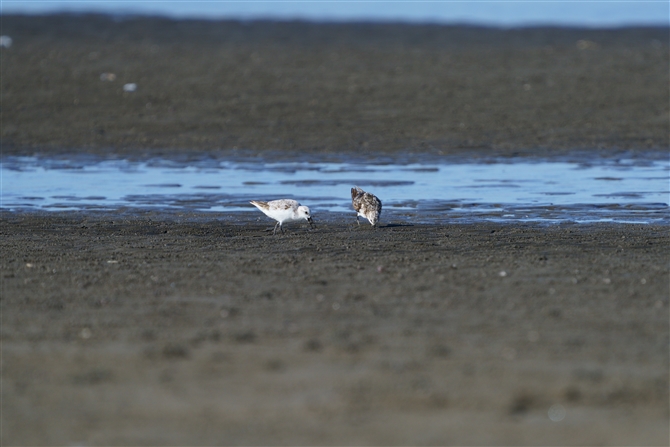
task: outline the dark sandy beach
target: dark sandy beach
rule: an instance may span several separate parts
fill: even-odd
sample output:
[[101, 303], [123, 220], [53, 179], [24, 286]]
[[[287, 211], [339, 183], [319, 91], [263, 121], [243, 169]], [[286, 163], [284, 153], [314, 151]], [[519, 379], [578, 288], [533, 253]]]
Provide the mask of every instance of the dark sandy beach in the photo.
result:
[[[1, 210], [2, 445], [667, 445], [669, 440], [669, 227], [623, 224], [415, 224], [383, 214], [380, 229], [356, 225], [353, 215], [321, 220], [315, 230], [293, 223], [286, 235], [271, 236], [272, 222], [255, 212], [240, 213], [236, 220], [215, 214], [124, 209], [106, 212], [30, 212]], [[512, 156], [548, 158], [580, 152], [597, 163], [599, 158], [662, 156], [668, 149], [668, 29], [583, 30], [542, 28], [505, 31], [485, 28], [399, 25], [201, 22], [73, 16], [30, 17], [2, 16], [2, 33], [13, 37], [13, 46], [2, 49], [2, 154], [6, 155], [92, 154], [96, 156], [226, 157], [240, 149], [263, 160], [297, 157], [381, 156], [401, 159], [412, 154], [471, 157]], [[137, 83], [137, 92], [123, 93], [125, 83]], [[114, 81], [101, 81], [101, 73], [115, 73]]]
[[[3, 32], [14, 39], [14, 46], [2, 51], [3, 153], [30, 151], [122, 151], [134, 154], [147, 148], [166, 152], [215, 149], [292, 150], [331, 153], [365, 151], [459, 153], [544, 154], [562, 150], [666, 150], [668, 146], [668, 28], [601, 30], [538, 28], [503, 31], [489, 28], [394, 25], [174, 21], [157, 19], [116, 21], [109, 18], [68, 16], [40, 18], [2, 17]], [[135, 93], [123, 93], [123, 84], [137, 83]], [[100, 81], [103, 73], [115, 74], [115, 81]]]

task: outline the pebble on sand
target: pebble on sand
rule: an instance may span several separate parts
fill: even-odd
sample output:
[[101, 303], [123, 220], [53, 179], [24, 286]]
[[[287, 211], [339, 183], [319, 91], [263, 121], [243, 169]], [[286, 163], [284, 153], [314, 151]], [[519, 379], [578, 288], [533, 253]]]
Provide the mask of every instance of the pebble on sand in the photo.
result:
[[9, 48], [12, 46], [13, 40], [11, 37], [4, 35], [2, 36], [0, 36], [0, 47], [5, 48]]
[[115, 73], [111, 73], [105, 72], [100, 75], [100, 80], [103, 81], [113, 81], [116, 79], [116, 75]]

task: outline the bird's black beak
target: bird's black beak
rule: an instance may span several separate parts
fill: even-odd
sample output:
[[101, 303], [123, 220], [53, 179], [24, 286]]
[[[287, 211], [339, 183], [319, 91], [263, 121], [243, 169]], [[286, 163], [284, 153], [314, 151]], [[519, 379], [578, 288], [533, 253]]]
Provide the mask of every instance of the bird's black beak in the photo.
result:
[[307, 220], [312, 228], [316, 228], [316, 225], [315, 225], [313, 220], [310, 215], [310, 217], [307, 218]]

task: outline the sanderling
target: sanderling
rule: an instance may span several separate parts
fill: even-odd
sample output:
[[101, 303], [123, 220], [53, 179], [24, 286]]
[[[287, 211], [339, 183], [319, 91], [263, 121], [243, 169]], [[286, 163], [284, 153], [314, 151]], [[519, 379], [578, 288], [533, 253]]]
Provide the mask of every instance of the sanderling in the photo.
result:
[[299, 202], [291, 199], [280, 199], [267, 202], [263, 201], [251, 201], [250, 203], [255, 206], [267, 216], [277, 221], [272, 234], [274, 235], [278, 226], [283, 233], [282, 223], [286, 222], [299, 221], [305, 219], [310, 223], [310, 227], [314, 225], [311, 217], [309, 208], [306, 206], [301, 206]]
[[351, 189], [352, 203], [354, 210], [357, 212], [356, 217], [357, 222], [360, 226], [359, 216], [365, 217], [370, 222], [372, 226], [376, 226], [380, 217], [382, 209], [382, 202], [377, 197], [370, 193], [364, 191], [357, 186]]

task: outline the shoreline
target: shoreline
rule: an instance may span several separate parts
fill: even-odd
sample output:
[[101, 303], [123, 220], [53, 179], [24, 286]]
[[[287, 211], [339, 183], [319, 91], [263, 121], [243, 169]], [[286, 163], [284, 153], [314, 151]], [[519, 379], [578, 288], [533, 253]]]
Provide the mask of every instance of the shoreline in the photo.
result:
[[[196, 224], [216, 222], [233, 226], [257, 225], [267, 220], [268, 228], [272, 229], [274, 223], [270, 218], [266, 218], [251, 209], [228, 211], [214, 211], [120, 206], [116, 208], [101, 209], [94, 207], [87, 209], [31, 209], [26, 207], [18, 209], [0, 209], [5, 218], [17, 218], [40, 219], [63, 218], [84, 220], [91, 219], [115, 219], [132, 220], [145, 218], [153, 220], [188, 222]], [[632, 231], [639, 227], [661, 228], [670, 226], [668, 218], [645, 222], [635, 221], [633, 216], [630, 220], [614, 220], [608, 217], [600, 221], [592, 220], [538, 218], [531, 220], [483, 216], [466, 217], [464, 214], [453, 216], [438, 212], [432, 212], [425, 216], [418, 212], [408, 213], [404, 211], [390, 212], [386, 211], [380, 225], [384, 228], [391, 228], [399, 226], [420, 226], [425, 227], [445, 225], [455, 226], [492, 225], [529, 227], [539, 229], [543, 228], [586, 227], [617, 227]], [[321, 211], [314, 217], [318, 219], [318, 223], [340, 227], [348, 227], [352, 221], [353, 211]], [[306, 228], [306, 224], [292, 224], [296, 228]]]
[[419, 150], [410, 150], [394, 152], [372, 151], [361, 152], [344, 150], [336, 153], [326, 153], [297, 150], [268, 149], [264, 150], [244, 149], [173, 149], [167, 148], [98, 149], [84, 148], [76, 149], [54, 148], [10, 147], [3, 150], [0, 159], [23, 157], [32, 157], [40, 159], [73, 159], [85, 162], [96, 162], [110, 160], [126, 160], [136, 162], [144, 162], [156, 159], [182, 162], [227, 160], [237, 162], [255, 162], [270, 163], [293, 162], [334, 162], [360, 164], [364, 163], [381, 164], [392, 163], [402, 165], [406, 164], [475, 163], [491, 164], [496, 163], [512, 163], [516, 161], [531, 162], [554, 162], [587, 163], [610, 162], [621, 160], [641, 160], [656, 161], [669, 159], [667, 152], [662, 149], [555, 149], [538, 152], [531, 149], [518, 149], [512, 152], [489, 150], [478, 151], [466, 150], [433, 151]]

